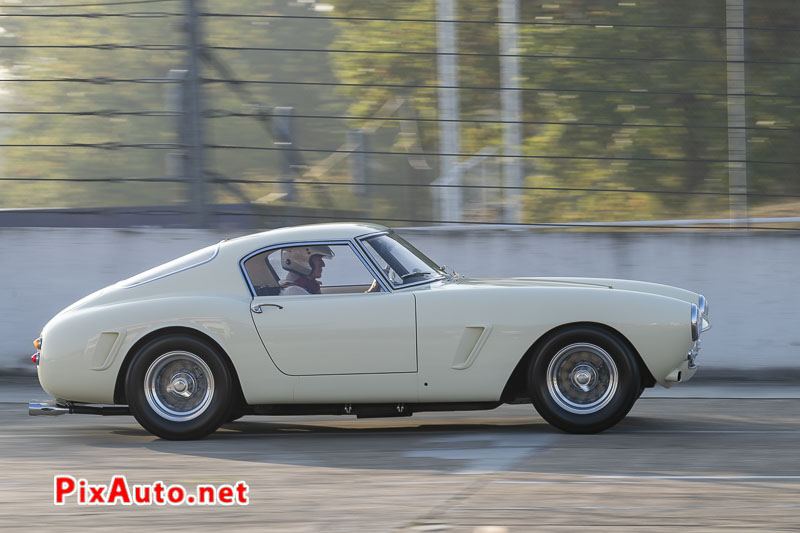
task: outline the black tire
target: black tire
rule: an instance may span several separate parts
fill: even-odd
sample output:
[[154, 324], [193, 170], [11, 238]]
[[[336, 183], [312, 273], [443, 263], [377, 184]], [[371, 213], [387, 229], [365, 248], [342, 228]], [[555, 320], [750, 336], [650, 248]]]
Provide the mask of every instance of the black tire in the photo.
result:
[[641, 388], [641, 375], [637, 359], [625, 342], [612, 333], [597, 327], [585, 326], [566, 329], [554, 334], [544, 341], [532, 358], [528, 374], [528, 390], [533, 404], [539, 414], [552, 425], [566, 432], [584, 434], [601, 432], [615, 425], [625, 417], [639, 396]]
[[215, 431], [222, 423], [226, 422], [232, 411], [233, 381], [225, 360], [215, 347], [193, 336], [182, 334], [169, 334], [152, 340], [143, 346], [133, 355], [125, 379], [125, 392], [131, 413], [144, 428], [155, 435], [168, 440], [189, 440], [202, 438]]

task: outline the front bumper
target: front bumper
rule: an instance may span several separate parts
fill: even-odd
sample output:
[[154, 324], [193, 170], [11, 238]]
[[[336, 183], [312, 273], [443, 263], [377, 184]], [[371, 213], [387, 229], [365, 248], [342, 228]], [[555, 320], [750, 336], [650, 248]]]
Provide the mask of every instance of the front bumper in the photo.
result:
[[710, 329], [711, 325], [709, 319], [709, 307], [707, 299], [703, 295], [699, 295], [699, 300], [697, 305], [692, 305], [692, 324], [694, 341], [685, 359], [679, 366], [675, 368], [666, 376], [665, 381], [669, 385], [686, 381], [692, 378], [696, 372], [698, 367], [696, 360], [699, 354], [701, 343], [700, 337], [702, 333]]
[[696, 359], [699, 354], [700, 346], [700, 341], [699, 339], [693, 343], [693, 344], [687, 355], [686, 360], [682, 362], [679, 366], [670, 372], [665, 379], [666, 382], [673, 383], [679, 383], [687, 381], [693, 377], [699, 367], [696, 363]]
[[682, 383], [691, 379], [692, 379], [697, 371], [697, 364], [694, 362], [700, 349], [700, 341], [696, 341], [687, 355], [686, 360], [670, 372], [664, 380], [668, 383]]

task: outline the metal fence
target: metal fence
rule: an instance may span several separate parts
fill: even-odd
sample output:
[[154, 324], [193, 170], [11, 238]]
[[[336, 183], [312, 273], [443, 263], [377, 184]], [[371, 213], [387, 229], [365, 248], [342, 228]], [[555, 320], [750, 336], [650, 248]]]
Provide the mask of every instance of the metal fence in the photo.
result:
[[[800, 94], [795, 94], [800, 59], [790, 59], [800, 36], [791, 2], [727, 0], [714, 3], [676, 2], [672, 8], [647, 6], [631, 14], [636, 2], [571, 2], [568, 6], [544, 5], [549, 15], [517, 0], [478, 3], [465, 0], [408, 1], [391, 3], [175, 0], [132, 0], [54, 4], [0, 4], [0, 21], [17, 32], [0, 44], [9, 54], [0, 85], [11, 97], [0, 113], [0, 225], [255, 227], [343, 219], [373, 220], [398, 225], [461, 224], [555, 227], [798, 229], [800, 186], [794, 149], [800, 129]], [[118, 29], [126, 39], [119, 42], [94, 41]], [[65, 125], [98, 120], [96, 129]], [[642, 51], [623, 47], [650, 42], [653, 47]]]

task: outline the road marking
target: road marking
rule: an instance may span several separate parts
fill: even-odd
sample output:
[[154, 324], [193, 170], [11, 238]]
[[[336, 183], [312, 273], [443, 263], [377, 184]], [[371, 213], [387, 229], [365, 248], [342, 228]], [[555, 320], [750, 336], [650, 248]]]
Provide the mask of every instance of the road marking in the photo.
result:
[[679, 430], [612, 430], [607, 434], [630, 434], [643, 433], [666, 434], [799, 434], [800, 430]]
[[494, 507], [490, 506], [460, 506], [452, 507], [453, 510], [494, 511], [520, 511], [575, 510], [612, 510], [616, 511], [623, 510], [724, 510], [751, 509], [793, 509], [800, 508], [800, 504], [777, 504], [775, 505], [753, 505], [731, 506], [682, 506], [678, 505], [662, 506], [644, 506], [640, 505], [628, 506], [524, 506], [498, 506]]
[[101, 433], [91, 434], [33, 434], [19, 433], [21, 434], [6, 434], [0, 435], [0, 438], [7, 438], [5, 439], [14, 438], [30, 439], [51, 438], [58, 438], [60, 439], [72, 437], [77, 437], [96, 436]]
[[599, 485], [618, 484], [638, 484], [638, 481], [559, 481], [525, 481], [503, 480], [494, 480], [489, 483], [496, 484], [509, 484], [532, 485], [570, 484], [595, 484]]
[[424, 524], [420, 525], [414, 526], [410, 529], [417, 531], [430, 532], [435, 532], [448, 530], [453, 528], [453, 526], [446, 524]]
[[597, 479], [638, 479], [689, 480], [800, 480], [800, 475], [592, 475], [586, 477]]
[[475, 443], [476, 446], [449, 448], [434, 447], [407, 451], [404, 455], [411, 458], [427, 458], [466, 461], [465, 467], [453, 474], [487, 474], [507, 471], [517, 462], [530, 457], [534, 452], [549, 448], [558, 437], [550, 434], [515, 434], [483, 433], [471, 435], [448, 435], [436, 438], [424, 439], [428, 443]]
[[571, 484], [596, 484], [600, 485], [611, 484], [636, 484], [646, 480], [660, 480], [735, 481], [784, 480], [790, 481], [795, 480], [800, 480], [800, 475], [590, 475], [584, 477], [595, 481], [561, 480], [491, 480], [490, 484], [548, 485]]
[[408, 481], [372, 482], [366, 483], [367, 485], [380, 486], [402, 486], [411, 485], [409, 486], [418, 485], [443, 485], [460, 484], [464, 481], [446, 480], [441, 481]]

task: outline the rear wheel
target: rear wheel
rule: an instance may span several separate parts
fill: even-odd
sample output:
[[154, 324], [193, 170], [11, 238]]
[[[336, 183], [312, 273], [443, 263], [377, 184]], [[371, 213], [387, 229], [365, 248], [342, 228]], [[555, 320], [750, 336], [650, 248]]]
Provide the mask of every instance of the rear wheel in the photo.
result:
[[556, 333], [544, 342], [532, 359], [528, 375], [528, 390], [534, 406], [541, 416], [555, 427], [571, 433], [595, 433], [610, 428], [624, 418], [640, 395], [641, 379], [637, 359], [625, 343], [615, 335], [597, 327], [586, 326], [567, 329]]
[[176, 334], [155, 338], [137, 351], [130, 363], [125, 382], [126, 397], [132, 414], [145, 429], [162, 438], [173, 440], [185, 440], [201, 438], [213, 432], [229, 418], [231, 410], [232, 378], [222, 355], [213, 347], [200, 339], [188, 335]]

